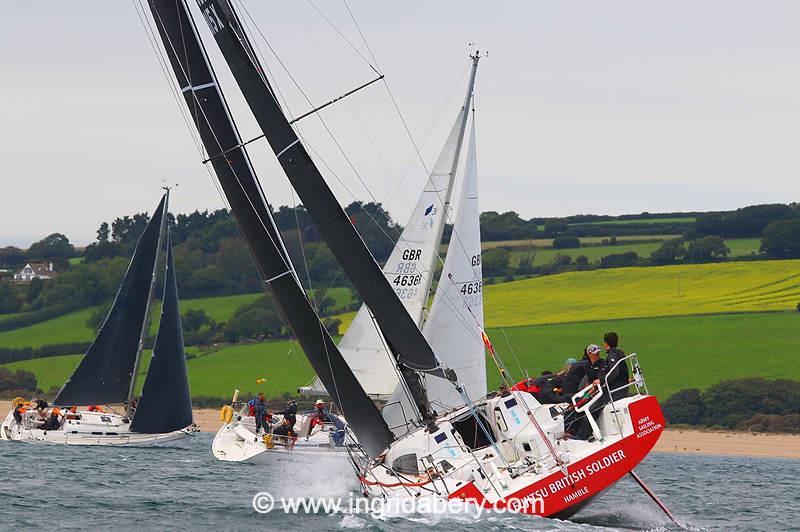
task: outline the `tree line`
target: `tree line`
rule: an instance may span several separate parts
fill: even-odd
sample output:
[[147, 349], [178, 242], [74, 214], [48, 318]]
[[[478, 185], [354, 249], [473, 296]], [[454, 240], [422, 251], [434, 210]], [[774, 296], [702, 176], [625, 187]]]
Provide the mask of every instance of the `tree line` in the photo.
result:
[[703, 391], [696, 389], [686, 389], [678, 391], [663, 402], [662, 407], [667, 420], [670, 424], [679, 424], [767, 432], [783, 432], [800, 433], [800, 381], [784, 379], [771, 380], [760, 378], [749, 378], [736, 380], [722, 381]]
[[[761, 253], [770, 258], [800, 258], [800, 205], [757, 205], [722, 213], [667, 213], [618, 216], [579, 215], [562, 218], [532, 218], [524, 221], [516, 212], [499, 213], [491, 211], [480, 214], [483, 241], [546, 237], [553, 238], [553, 247], [564, 251], [546, 265], [533, 265], [534, 251], [511, 266], [511, 249], [501, 247], [485, 251], [482, 258], [486, 278], [511, 278], [597, 268], [707, 262], [725, 259], [729, 254], [723, 238], [761, 236]], [[33, 312], [57, 308], [63, 313], [82, 307], [101, 304], [112, 299], [138, 239], [149, 219], [148, 213], [137, 213], [100, 224], [95, 242], [86, 247], [80, 264], [70, 264], [70, 258], [81, 255], [63, 234], [55, 233], [31, 245], [28, 250], [10, 247], [0, 249], [0, 266], [12, 269], [34, 260], [53, 261], [59, 274], [57, 278], [44, 282], [37, 280], [23, 286], [0, 281], [0, 313]], [[249, 253], [233, 221], [225, 210], [216, 210], [169, 216], [180, 293], [183, 298], [215, 296], [261, 291], [262, 285]], [[349, 286], [349, 282], [304, 207], [281, 206], [273, 214], [301, 281], [310, 286]], [[377, 260], [386, 261], [402, 229], [378, 203], [352, 202], [345, 210]], [[612, 245], [632, 234], [646, 234], [666, 233], [683, 235], [665, 242], [648, 257], [640, 257], [635, 252], [611, 253], [594, 265], [580, 252], [580, 238], [600, 233], [610, 238], [603, 242]], [[30, 314], [20, 319], [34, 322], [53, 317], [48, 313]], [[664, 223], [635, 223], [640, 219], [666, 218]], [[696, 215], [695, 222], [674, 222], [692, 215]], [[623, 220], [630, 223], [612, 224]]]

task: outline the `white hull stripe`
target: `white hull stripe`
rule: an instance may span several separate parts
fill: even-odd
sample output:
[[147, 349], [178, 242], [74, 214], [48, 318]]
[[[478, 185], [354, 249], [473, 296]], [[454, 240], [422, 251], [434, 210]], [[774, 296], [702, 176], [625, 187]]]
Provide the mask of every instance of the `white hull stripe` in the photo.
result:
[[211, 82], [202, 85], [194, 86], [189, 85], [185, 87], [184, 87], [180, 90], [184, 93], [190, 90], [195, 91], [216, 86], [215, 82]]

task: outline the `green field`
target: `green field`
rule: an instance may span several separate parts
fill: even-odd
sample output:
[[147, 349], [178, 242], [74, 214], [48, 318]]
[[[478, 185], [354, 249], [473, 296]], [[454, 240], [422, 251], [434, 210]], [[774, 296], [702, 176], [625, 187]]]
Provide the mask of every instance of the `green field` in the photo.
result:
[[[516, 240], [488, 241], [482, 242], [481, 247], [483, 251], [499, 247], [516, 248], [552, 248], [553, 238], [544, 238], [542, 239], [524, 239]], [[654, 241], [662, 241], [680, 237], [682, 235], [635, 235], [620, 237], [617, 239], [621, 242]], [[599, 237], [580, 237], [581, 243], [585, 245], [590, 244], [601, 244], [603, 240], [608, 240], [610, 236], [601, 236]], [[442, 247], [442, 252], [446, 252], [447, 244]]]
[[[599, 246], [583, 246], [579, 248], [564, 249], [542, 248], [512, 249], [511, 266], [517, 266], [522, 258], [530, 255], [534, 257], [533, 264], [538, 266], [546, 264], [552, 261], [557, 254], [565, 254], [571, 256], [573, 260], [580, 255], [586, 256], [590, 262], [599, 263], [602, 257], [612, 254], [618, 254], [632, 251], [637, 253], [638, 257], [646, 258], [661, 246], [661, 242], [648, 242], [644, 243], [633, 243]], [[735, 239], [727, 240], [726, 244], [731, 250], [730, 257], [736, 257], [757, 254], [760, 246], [760, 239]], [[581, 239], [584, 245], [588, 239]]]
[[[663, 398], [679, 389], [693, 386], [704, 388], [722, 379], [754, 376], [800, 378], [800, 367], [794, 361], [800, 340], [800, 313], [793, 311], [800, 300], [800, 259], [615, 269], [569, 273], [485, 286], [486, 322], [490, 336], [513, 376], [521, 376], [513, 353], [532, 376], [544, 369], [555, 370], [567, 357], [579, 355], [587, 343], [600, 343], [604, 332], [615, 329], [623, 339], [622, 349], [638, 352], [652, 391]], [[228, 396], [235, 387], [245, 392], [263, 391], [273, 398], [307, 383], [314, 373], [295, 342], [284, 341], [227, 346], [188, 361], [194, 395]], [[20, 330], [0, 333], [0, 345], [6, 345], [9, 338], [25, 345], [66, 342], [65, 336], [85, 326], [88, 310], [79, 320], [76, 313]], [[42, 390], [63, 383], [78, 361], [74, 355], [13, 363], [7, 367], [29, 369], [37, 374]], [[495, 369], [489, 369], [491, 387], [498, 383]], [[222, 299], [215, 298], [196, 303], [202, 308]], [[255, 385], [256, 378], [267, 378], [266, 385]], [[229, 304], [227, 313], [238, 305]], [[351, 319], [353, 312], [342, 316]]]
[[91, 307], [49, 320], [25, 327], [8, 331], [0, 332], [0, 347], [14, 348], [23, 347], [39, 347], [50, 344], [58, 344], [90, 341], [93, 337], [93, 330], [87, 325], [87, 321], [96, 307]]
[[584, 223], [579, 223], [569, 224], [572, 226], [610, 224], [616, 225], [635, 224], [649, 224], [653, 225], [658, 224], [667, 224], [684, 223], [688, 224], [696, 222], [696, 217], [674, 217], [672, 218], [656, 218], [634, 219], [613, 220]]
[[[523, 374], [514, 358], [514, 352], [523, 370], [534, 376], [546, 368], [556, 372], [568, 356], [579, 358], [587, 343], [602, 343], [602, 334], [612, 329], [620, 334], [624, 351], [638, 353], [651, 392], [663, 399], [680, 389], [690, 387], [704, 388], [723, 379], [754, 377], [800, 379], [800, 366], [793, 362], [796, 355], [789, 346], [800, 346], [800, 313], [764, 313], [636, 319], [488, 329], [488, 333], [511, 375], [519, 380]], [[311, 366], [295, 342], [279, 341], [226, 347], [188, 361], [192, 393], [196, 396], [228, 397], [236, 387], [248, 396], [263, 390], [268, 397], [278, 397], [287, 392], [294, 394], [297, 387], [308, 383], [314, 375]], [[62, 385], [77, 364], [79, 354], [6, 364], [9, 369], [26, 369], [35, 373], [43, 390]], [[487, 360], [490, 390], [498, 387], [499, 378], [494, 366]], [[268, 379], [265, 385], [256, 385], [255, 380], [262, 377]]]
[[[236, 387], [248, 395], [261, 390], [269, 397], [278, 397], [286, 392], [295, 393], [297, 388], [306, 384], [315, 376], [307, 359], [295, 342], [287, 341], [268, 342], [228, 346], [188, 361], [192, 395], [200, 396], [229, 397]], [[10, 370], [24, 369], [36, 374], [39, 388], [46, 391], [55, 386], [61, 387], [77, 365], [82, 355], [65, 355], [4, 364]], [[142, 358], [137, 389], [141, 390], [150, 357], [150, 351], [145, 351]], [[260, 385], [254, 383], [258, 378], [267, 378], [267, 383]], [[197, 353], [197, 349], [187, 348], [187, 352]]]
[[[796, 346], [800, 345], [800, 313], [786, 312], [634, 319], [505, 328], [487, 331], [511, 374], [519, 377], [520, 371], [509, 346], [513, 347], [523, 369], [531, 375], [538, 375], [544, 368], [556, 372], [568, 357], [580, 358], [584, 346], [590, 343], [601, 344], [604, 332], [615, 330], [622, 340], [620, 347], [628, 353], [637, 352], [651, 392], [664, 399], [679, 389], [692, 387], [705, 388], [719, 380], [753, 377], [800, 379], [800, 366], [794, 362]], [[490, 388], [494, 388], [500, 383], [496, 372], [489, 366], [488, 371]]]
[[[23, 328], [0, 332], [0, 347], [16, 348], [21, 347], [40, 347], [44, 345], [92, 341], [95, 332], [86, 324], [96, 307], [91, 307]], [[182, 300], [180, 304], [182, 313], [192, 309], [202, 310], [217, 322], [226, 322], [238, 307], [254, 300], [259, 297], [261, 293]], [[351, 291], [346, 288], [331, 288], [327, 292], [336, 302], [336, 308], [346, 308], [351, 302]], [[153, 310], [153, 321], [151, 325], [151, 334], [155, 333], [161, 304], [157, 302]]]
[[489, 326], [516, 326], [536, 324], [697, 314], [778, 311], [794, 310], [800, 299], [800, 260], [784, 260], [610, 269], [546, 276], [487, 286], [485, 292], [486, 321]]

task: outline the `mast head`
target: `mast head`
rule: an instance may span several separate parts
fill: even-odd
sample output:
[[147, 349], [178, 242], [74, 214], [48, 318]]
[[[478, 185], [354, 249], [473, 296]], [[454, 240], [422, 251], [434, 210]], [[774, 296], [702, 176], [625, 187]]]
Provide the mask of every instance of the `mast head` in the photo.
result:
[[477, 50], [477, 42], [469, 42], [468, 45], [471, 51], [469, 56], [473, 61], [476, 65], [481, 57], [488, 56], [488, 52], [484, 51], [483, 56], [478, 48]]

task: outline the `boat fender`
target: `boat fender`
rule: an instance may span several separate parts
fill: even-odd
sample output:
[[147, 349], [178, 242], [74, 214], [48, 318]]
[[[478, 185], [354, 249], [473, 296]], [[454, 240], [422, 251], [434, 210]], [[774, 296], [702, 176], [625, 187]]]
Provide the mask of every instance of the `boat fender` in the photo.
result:
[[267, 449], [272, 449], [274, 446], [273, 435], [268, 433], [263, 436], [263, 442], [265, 445]]
[[221, 408], [220, 415], [220, 421], [225, 422], [223, 423], [228, 424], [232, 421], [233, 415], [233, 409], [230, 405], [225, 405]]

